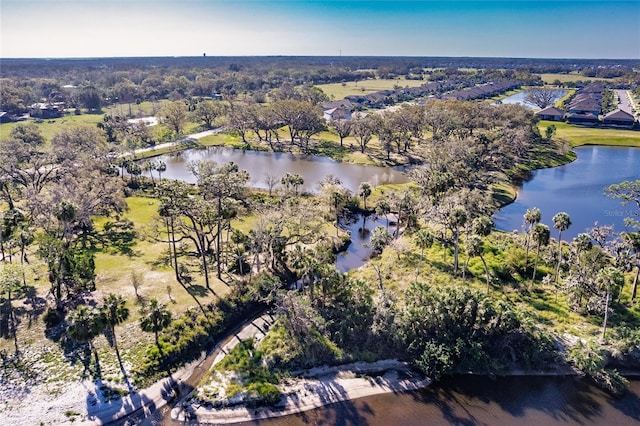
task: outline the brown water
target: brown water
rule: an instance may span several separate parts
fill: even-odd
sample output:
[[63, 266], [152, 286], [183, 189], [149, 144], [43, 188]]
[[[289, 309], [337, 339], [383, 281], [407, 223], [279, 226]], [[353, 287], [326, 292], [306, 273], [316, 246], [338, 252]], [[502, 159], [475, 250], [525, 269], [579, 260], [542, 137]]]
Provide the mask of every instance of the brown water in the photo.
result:
[[531, 425], [536, 426], [559, 425], [640, 425], [640, 380], [631, 380], [629, 393], [621, 399], [613, 399], [597, 388], [576, 377], [507, 377], [494, 379], [476, 376], [461, 376], [444, 380], [440, 384], [415, 392], [377, 395], [344, 402], [298, 414], [266, 420], [244, 423], [240, 425], [288, 426], [301, 425], [366, 425], [374, 426], [401, 425]]

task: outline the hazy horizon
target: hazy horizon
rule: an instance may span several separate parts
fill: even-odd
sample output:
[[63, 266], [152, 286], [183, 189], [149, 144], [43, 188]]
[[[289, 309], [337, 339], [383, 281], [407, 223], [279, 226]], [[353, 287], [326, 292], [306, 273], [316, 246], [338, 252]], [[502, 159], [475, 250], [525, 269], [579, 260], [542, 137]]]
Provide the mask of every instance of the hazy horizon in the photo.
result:
[[161, 59], [168, 58], [200, 58], [204, 57], [209, 58], [284, 58], [289, 57], [302, 58], [306, 57], [315, 58], [440, 58], [463, 59], [467, 58], [472, 59], [510, 59], [537, 60], [600, 61], [640, 61], [640, 58], [591, 57], [590, 58], [580, 57], [530, 57], [522, 56], [518, 57], [508, 56], [455, 56], [433, 55], [314, 55], [310, 54], [302, 55], [288, 55], [284, 54], [280, 55], [259, 54], [253, 55], [210, 55], [199, 55], [185, 56], [173, 55], [159, 56], [155, 55], [151, 56], [92, 56], [30, 57], [0, 57], [3, 60], [38, 60], [46, 61], [53, 60], [87, 60], [110, 59], [134, 59], [157, 58]]
[[145, 57], [196, 57], [205, 55], [214, 57], [261, 56], [346, 56], [520, 58], [551, 59], [640, 59], [640, 1], [524, 1], [373, 1], [239, 0], [131, 0], [2, 0], [0, 19], [0, 58], [62, 59]]

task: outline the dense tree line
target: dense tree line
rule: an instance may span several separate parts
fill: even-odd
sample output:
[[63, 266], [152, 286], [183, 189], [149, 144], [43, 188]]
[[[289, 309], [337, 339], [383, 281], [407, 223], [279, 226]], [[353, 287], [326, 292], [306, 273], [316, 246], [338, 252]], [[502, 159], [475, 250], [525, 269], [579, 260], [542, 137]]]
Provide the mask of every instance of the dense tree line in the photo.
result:
[[568, 72], [595, 69], [598, 73], [609, 72], [621, 79], [624, 86], [639, 81], [631, 60], [628, 66], [620, 66], [620, 62], [582, 60], [578, 63], [559, 60], [480, 58], [376, 58], [337, 57], [315, 58], [296, 57], [288, 58], [174, 58], [58, 60], [4, 60], [0, 66], [3, 78], [0, 87], [0, 103], [2, 110], [14, 114], [21, 114], [34, 102], [65, 102], [67, 108], [81, 108], [91, 111], [98, 111], [104, 106], [115, 104], [131, 105], [145, 101], [173, 100], [217, 96], [227, 97], [246, 96], [262, 102], [268, 95], [277, 98], [277, 93], [287, 87], [310, 86], [319, 84], [366, 80], [373, 78], [404, 78], [436, 81], [457, 78], [477, 84], [502, 80], [517, 80], [527, 84], [536, 85], [541, 83], [540, 78], [532, 73], [551, 72]]

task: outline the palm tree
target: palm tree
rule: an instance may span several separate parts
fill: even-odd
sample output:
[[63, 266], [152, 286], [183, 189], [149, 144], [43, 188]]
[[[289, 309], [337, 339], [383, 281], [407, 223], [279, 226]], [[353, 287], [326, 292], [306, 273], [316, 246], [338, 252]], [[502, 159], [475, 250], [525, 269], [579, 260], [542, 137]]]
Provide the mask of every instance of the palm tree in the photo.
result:
[[364, 206], [364, 210], [367, 210], [367, 204], [366, 202], [368, 197], [371, 195], [372, 191], [371, 184], [367, 182], [361, 182], [358, 189], [358, 194], [363, 200]]
[[74, 340], [79, 343], [87, 343], [89, 349], [95, 356], [96, 367], [99, 377], [99, 360], [97, 352], [93, 345], [93, 339], [101, 332], [104, 327], [103, 319], [99, 312], [94, 308], [90, 308], [84, 305], [80, 305], [70, 314], [69, 319], [70, 324], [67, 329], [68, 335]]
[[541, 224], [537, 224], [533, 227], [532, 234], [532, 238], [536, 245], [536, 259], [534, 263], [534, 266], [532, 278], [532, 284], [535, 280], [535, 279], [540, 250], [541, 246], [547, 246], [550, 240], [550, 231], [547, 225]]
[[153, 175], [153, 171], [158, 169], [157, 168], [157, 164], [154, 162], [149, 160], [144, 162], [143, 167], [143, 171], [149, 173], [150, 179], [151, 177], [152, 183], [154, 180]]
[[525, 266], [527, 266], [528, 262], [529, 242], [534, 225], [540, 222], [541, 218], [541, 211], [537, 207], [533, 207], [526, 210], [524, 217], [526, 223], [528, 223], [528, 227], [526, 231], [525, 256]]
[[282, 177], [281, 179], [281, 183], [285, 188], [285, 192], [288, 193], [292, 182], [293, 175], [289, 174], [291, 173], [286, 172]]
[[161, 160], [159, 160], [156, 164], [156, 171], [157, 171], [159, 176], [159, 180], [162, 180], [162, 173], [166, 171], [167, 170], [167, 166], [165, 162]]
[[602, 342], [605, 343], [606, 339], [606, 333], [608, 317], [610, 295], [612, 290], [619, 291], [622, 287], [624, 283], [624, 275], [616, 268], [610, 266], [601, 270], [598, 274], [596, 281], [599, 288], [606, 291], [606, 296], [604, 312], [604, 316], [602, 336]]
[[453, 235], [454, 251], [454, 275], [457, 275], [459, 263], [459, 248], [461, 228], [466, 224], [467, 220], [467, 215], [465, 210], [461, 208], [454, 208], [450, 213], [448, 219], [448, 228], [452, 231]]
[[[484, 242], [479, 235], [470, 235], [466, 240], [467, 262], [471, 258], [476, 256], [480, 257], [483, 264], [485, 270], [486, 282], [487, 287], [486, 288], [487, 294], [489, 294], [490, 288], [490, 277], [489, 270], [483, 255], [484, 249]], [[466, 264], [465, 269], [466, 271]]]
[[164, 304], [159, 303], [157, 299], [154, 298], [149, 300], [148, 304], [142, 306], [140, 310], [141, 317], [140, 322], [141, 329], [146, 332], [154, 332], [155, 336], [155, 342], [158, 348], [161, 350], [159, 342], [159, 332], [168, 326], [171, 322], [171, 314]]
[[333, 207], [335, 215], [336, 236], [338, 236], [339, 226], [339, 219], [341, 211], [342, 204], [346, 201], [346, 194], [340, 189], [343, 189], [338, 187], [330, 193], [330, 197], [331, 203]]
[[558, 259], [556, 268], [555, 281], [557, 284], [559, 274], [559, 270], [561, 259], [561, 254], [562, 232], [566, 230], [570, 227], [571, 223], [570, 217], [567, 213], [563, 212], [558, 212], [552, 219], [554, 228], [559, 231], [558, 244]]
[[295, 195], [297, 196], [298, 195], [299, 187], [303, 185], [304, 183], [304, 179], [301, 175], [297, 174], [295, 174], [291, 176], [290, 180], [290, 184], [293, 186]]
[[119, 351], [115, 330], [115, 326], [120, 324], [127, 320], [129, 316], [129, 309], [125, 306], [126, 302], [122, 296], [113, 294], [109, 294], [103, 303], [100, 309], [105, 325], [109, 326], [111, 335], [113, 339], [113, 345], [121, 371], [128, 386], [131, 391], [127, 376]]
[[432, 233], [424, 229], [420, 229], [415, 235], [416, 243], [421, 250], [420, 261], [417, 271], [416, 276], [416, 281], [420, 272], [420, 271], [424, 256], [424, 251], [426, 248], [430, 248], [433, 244], [435, 238]]

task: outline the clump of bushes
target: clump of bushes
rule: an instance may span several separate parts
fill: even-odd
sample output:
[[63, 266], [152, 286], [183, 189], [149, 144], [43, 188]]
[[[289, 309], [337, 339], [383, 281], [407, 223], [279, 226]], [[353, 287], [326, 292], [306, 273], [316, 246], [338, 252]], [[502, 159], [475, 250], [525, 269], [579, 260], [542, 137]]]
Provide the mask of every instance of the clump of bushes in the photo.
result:
[[232, 349], [216, 366], [208, 380], [209, 384], [205, 384], [204, 388], [216, 388], [220, 386], [224, 388], [224, 392], [204, 392], [199, 398], [204, 401], [211, 402], [217, 406], [225, 406], [243, 404], [250, 406], [271, 405], [280, 401], [281, 393], [277, 386], [279, 382], [279, 377], [268, 369], [263, 360], [263, 352], [257, 348], [254, 339], [249, 339], [243, 341]]
[[599, 344], [592, 340], [585, 342], [579, 340], [577, 344], [570, 348], [568, 352], [568, 358], [574, 363], [575, 367], [582, 371], [588, 377], [598, 386], [614, 395], [622, 395], [626, 390], [628, 382], [617, 370], [606, 369], [607, 353]]
[[452, 373], [473, 371], [487, 373], [498, 373], [510, 367], [517, 366], [532, 368], [540, 368], [556, 355], [552, 340], [544, 333], [522, 324], [520, 317], [507, 302], [495, 302], [484, 294], [467, 288], [453, 287], [436, 287], [422, 283], [413, 283], [406, 292], [404, 310], [399, 327], [408, 356], [427, 375], [437, 380], [440, 376]]

